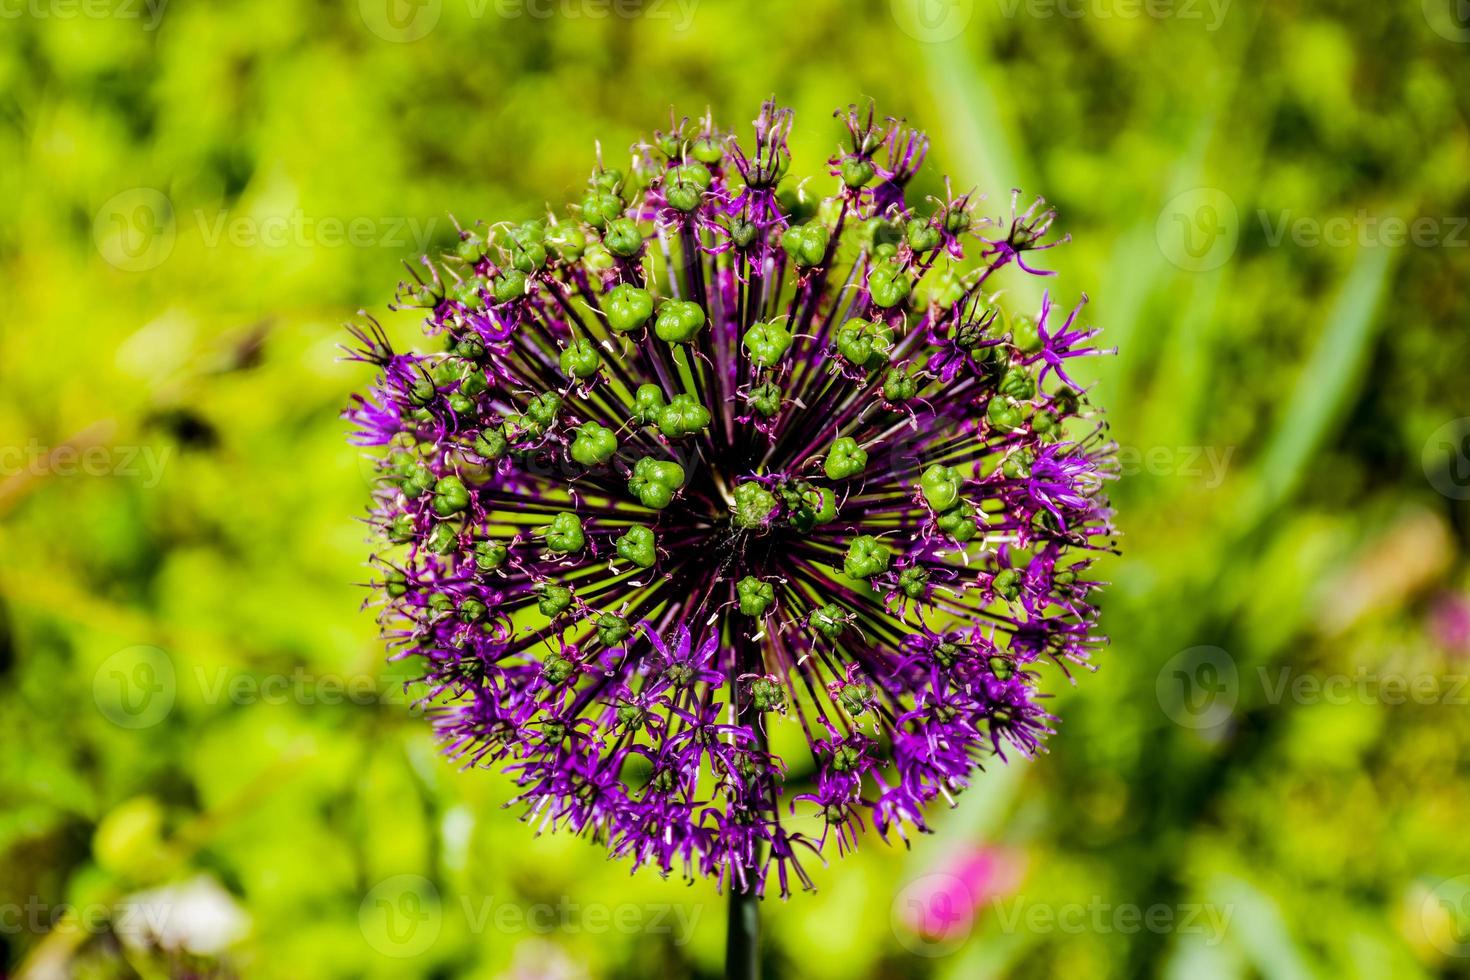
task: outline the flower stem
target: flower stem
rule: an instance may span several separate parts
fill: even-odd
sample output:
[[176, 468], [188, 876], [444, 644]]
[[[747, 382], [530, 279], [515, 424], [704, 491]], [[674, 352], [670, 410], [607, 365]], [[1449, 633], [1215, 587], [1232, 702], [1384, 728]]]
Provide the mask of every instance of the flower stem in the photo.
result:
[[[742, 875], [731, 874], [729, 878], [729, 900], [727, 921], [726, 980], [760, 980], [759, 917], [759, 900], [756, 877], [760, 866], [760, 852], [757, 846], [752, 851], [750, 864]], [[762, 661], [760, 651], [742, 637], [733, 643], [734, 674], [759, 672]], [[737, 724], [750, 724], [752, 712], [750, 704], [741, 705], [737, 698], [736, 709]], [[753, 727], [758, 749], [762, 754], [767, 751], [767, 738], [763, 726], [757, 722]]]
[[725, 980], [759, 980], [760, 975], [759, 936], [759, 901], [754, 891], [753, 881], [743, 888], [732, 880], [729, 895]]

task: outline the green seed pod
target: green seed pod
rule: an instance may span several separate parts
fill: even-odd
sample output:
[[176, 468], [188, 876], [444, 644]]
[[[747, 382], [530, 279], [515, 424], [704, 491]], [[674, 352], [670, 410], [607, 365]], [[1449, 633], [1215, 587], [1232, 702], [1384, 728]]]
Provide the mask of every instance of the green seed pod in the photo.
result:
[[754, 243], [759, 233], [757, 226], [750, 222], [736, 219], [729, 222], [729, 231], [731, 240], [737, 249], [747, 249]]
[[475, 550], [475, 563], [478, 570], [484, 572], [489, 572], [499, 569], [506, 561], [509, 555], [508, 548], [502, 543], [491, 540], [484, 540], [477, 543]]
[[856, 716], [863, 714], [871, 706], [873, 699], [873, 690], [868, 684], [860, 682], [843, 684], [838, 693], [838, 701], [841, 706], [849, 715]]
[[594, 189], [610, 192], [620, 192], [624, 185], [625, 177], [622, 171], [616, 168], [601, 168], [592, 175], [590, 183]]
[[628, 333], [643, 327], [652, 315], [654, 302], [651, 294], [646, 290], [627, 284], [621, 284], [609, 291], [604, 300], [604, 310], [610, 329], [619, 333]]
[[568, 660], [559, 656], [552, 655], [543, 663], [543, 675], [550, 684], [557, 685], [566, 681], [575, 674], [575, 665]]
[[445, 387], [456, 385], [460, 380], [467, 367], [463, 361], [456, 357], [451, 356], [441, 360], [432, 368], [432, 379], [437, 387]]
[[799, 268], [810, 268], [819, 265], [825, 257], [830, 238], [827, 228], [819, 224], [793, 225], [782, 236], [781, 243], [783, 248]]
[[643, 237], [636, 224], [632, 219], [620, 217], [610, 221], [603, 236], [604, 247], [614, 256], [626, 259], [634, 258], [641, 253], [643, 246]]
[[663, 509], [671, 503], [676, 492], [683, 486], [686, 476], [682, 467], [677, 463], [657, 460], [651, 457], [642, 457], [636, 464], [628, 482], [629, 492], [645, 506], [655, 509]]
[[938, 228], [934, 227], [928, 220], [921, 218], [913, 218], [907, 223], [905, 235], [908, 244], [915, 253], [922, 253], [930, 251], [938, 247], [941, 241], [941, 234]]
[[754, 413], [764, 418], [771, 418], [779, 413], [783, 400], [782, 389], [774, 383], [769, 382], [751, 389], [746, 396], [746, 402]]
[[953, 268], [945, 268], [925, 279], [923, 286], [926, 298], [925, 302], [943, 308], [952, 307], [963, 300], [967, 292], [963, 276]]
[[657, 424], [667, 404], [662, 391], [656, 384], [646, 383], [639, 386], [635, 394], [634, 413], [634, 419], [642, 424], [647, 425]]
[[1030, 478], [1034, 456], [1028, 450], [1022, 449], [1009, 455], [1002, 461], [1001, 468], [1003, 475], [1010, 479], [1021, 480]]
[[573, 597], [570, 589], [561, 586], [550, 584], [537, 585], [536, 592], [539, 596], [538, 609], [541, 613], [549, 618], [553, 618], [565, 611], [571, 606]]
[[1002, 432], [1012, 431], [1020, 427], [1023, 421], [1023, 413], [1015, 402], [1000, 396], [992, 397], [987, 407], [986, 417], [992, 428]]
[[920, 479], [920, 487], [925, 500], [934, 511], [940, 513], [947, 511], [958, 502], [960, 491], [960, 478], [957, 472], [951, 467], [936, 464], [927, 467]]
[[487, 606], [479, 599], [471, 597], [461, 601], [458, 611], [461, 622], [472, 623], [483, 620], [488, 612]]
[[485, 284], [483, 280], [477, 277], [472, 277], [459, 282], [451, 287], [450, 294], [453, 299], [470, 309], [476, 311], [484, 309], [486, 305], [482, 290]]
[[711, 179], [710, 171], [700, 163], [691, 163], [675, 167], [666, 173], [662, 190], [665, 199], [671, 207], [682, 212], [692, 212], [698, 208]]
[[575, 438], [570, 448], [570, 454], [574, 460], [584, 466], [591, 467], [601, 465], [613, 458], [618, 448], [618, 441], [611, 430], [595, 422], [588, 422], [579, 427]]
[[824, 462], [824, 471], [829, 479], [844, 480], [860, 475], [867, 465], [868, 454], [852, 437], [842, 437], [835, 440], [829, 449]]
[[976, 512], [969, 504], [962, 502], [937, 518], [936, 523], [939, 529], [960, 544], [970, 542], [977, 534]]
[[[778, 189], [777, 198], [783, 209], [788, 214], [791, 225], [801, 225], [810, 221], [817, 212], [819, 201], [811, 195], [804, 184], [788, 184]], [[781, 167], [783, 176], [790, 163], [789, 156], [783, 153], [777, 165]]]
[[1080, 395], [1074, 390], [1068, 387], [1062, 387], [1051, 397], [1054, 410], [1063, 415], [1074, 415], [1079, 411], [1081, 400]]
[[596, 375], [601, 367], [602, 358], [595, 345], [586, 338], [573, 341], [560, 355], [560, 366], [563, 372], [570, 377], [580, 380], [585, 380]]
[[482, 430], [477, 436], [473, 445], [474, 452], [486, 460], [497, 460], [504, 456], [510, 446], [502, 427], [498, 426]]
[[456, 550], [458, 543], [457, 533], [454, 527], [447, 523], [439, 523], [432, 528], [425, 542], [427, 548], [432, 554], [444, 555]]
[[616, 261], [609, 251], [599, 242], [593, 241], [588, 244], [582, 264], [588, 275], [593, 278], [600, 278], [609, 271], [615, 268]]
[[1004, 376], [999, 386], [1000, 393], [1018, 401], [1026, 401], [1035, 396], [1037, 388], [1035, 379], [1026, 367], [1016, 366], [1009, 369]]
[[752, 576], [745, 576], [736, 585], [739, 610], [743, 615], [754, 618], [762, 618], [775, 602], [775, 591], [772, 583], [764, 582]]
[[405, 513], [396, 516], [389, 524], [386, 530], [389, 540], [395, 543], [405, 543], [413, 539], [417, 531], [413, 517]]
[[755, 322], [745, 333], [742, 340], [742, 345], [752, 363], [765, 368], [775, 368], [791, 347], [793, 338], [789, 329], [779, 322]]
[[557, 224], [548, 231], [545, 241], [547, 248], [559, 259], [574, 262], [584, 254], [587, 244], [586, 235], [580, 228], [572, 224]]
[[609, 224], [623, 216], [624, 202], [617, 194], [604, 190], [593, 190], [584, 196], [581, 205], [583, 217], [589, 224], [600, 231], [608, 228]]
[[894, 343], [893, 330], [885, 323], [854, 319], [847, 322], [836, 334], [836, 345], [839, 352], [844, 358], [855, 366], [876, 369], [886, 365]]
[[473, 329], [468, 329], [456, 338], [451, 334], [452, 345], [450, 349], [459, 357], [471, 361], [476, 361], [483, 357], [485, 353], [483, 338]]
[[852, 189], [861, 188], [871, 181], [876, 174], [875, 165], [869, 160], [865, 158], [847, 158], [841, 165], [841, 177], [845, 186]]
[[614, 541], [615, 550], [619, 556], [641, 568], [650, 568], [657, 562], [656, 538], [652, 529], [639, 525], [634, 525]]
[[1021, 572], [1013, 568], [1008, 568], [1000, 571], [995, 576], [992, 583], [992, 589], [998, 595], [1009, 601], [1014, 600], [1019, 597], [1022, 583], [1022, 577]]
[[907, 273], [898, 262], [889, 261], [874, 265], [869, 273], [867, 286], [874, 304], [881, 308], [893, 308], [903, 302], [910, 295], [911, 285]]
[[785, 691], [779, 682], [763, 677], [752, 679], [750, 690], [752, 706], [758, 711], [781, 711], [785, 705]]
[[944, 224], [946, 231], [953, 235], [958, 236], [968, 232], [972, 226], [972, 216], [967, 207], [956, 202], [956, 206], [950, 207], [944, 214]]
[[1027, 316], [1019, 315], [1012, 320], [1011, 331], [1011, 342], [1022, 354], [1034, 354], [1040, 352], [1043, 347], [1043, 341], [1036, 321]]
[[883, 397], [888, 401], [896, 404], [907, 401], [917, 396], [919, 388], [918, 382], [914, 375], [912, 367], [907, 365], [890, 367], [883, 381]]
[[693, 340], [706, 323], [706, 316], [703, 308], [693, 301], [669, 300], [659, 310], [654, 329], [656, 336], [668, 343], [687, 343]]
[[469, 264], [474, 264], [484, 259], [486, 255], [487, 245], [486, 240], [478, 236], [472, 231], [462, 232], [461, 240], [455, 250], [457, 257]]
[[828, 603], [812, 613], [810, 620], [811, 625], [823, 635], [830, 639], [838, 639], [846, 629], [851, 619], [851, 615], [841, 606], [836, 603]]
[[872, 252], [881, 257], [890, 257], [896, 254], [897, 247], [904, 239], [903, 229], [894, 223], [882, 218], [872, 218], [864, 225], [864, 236], [871, 242]]
[[468, 506], [470, 499], [468, 490], [460, 478], [451, 474], [438, 480], [434, 488], [434, 497], [432, 505], [435, 512], [442, 517], [448, 517], [463, 510]]
[[408, 392], [408, 397], [411, 404], [422, 407], [431, 404], [437, 397], [437, 390], [433, 380], [421, 374], [416, 377]]
[[802, 534], [807, 533], [817, 526], [829, 523], [837, 517], [836, 495], [829, 489], [802, 483], [787, 488], [784, 493], [792, 527]]
[[779, 505], [776, 497], [764, 487], [757, 483], [742, 483], [736, 487], [734, 493], [733, 522], [736, 527], [750, 530], [763, 529]]
[[403, 572], [393, 569], [388, 569], [384, 574], [386, 592], [393, 598], [399, 598], [405, 595], [408, 590], [406, 577]]
[[687, 213], [695, 211], [699, 207], [704, 192], [694, 185], [686, 183], [672, 183], [665, 186], [664, 191], [664, 196], [667, 203], [676, 210]]
[[844, 560], [844, 571], [848, 577], [858, 579], [869, 579], [889, 569], [892, 555], [890, 551], [878, 538], [867, 535], [861, 535], [852, 539]]
[[710, 135], [703, 135], [694, 140], [691, 147], [691, 152], [695, 159], [707, 165], [713, 165], [719, 163], [723, 158], [724, 153], [723, 142]]
[[414, 462], [402, 480], [401, 486], [404, 493], [409, 499], [416, 499], [431, 490], [434, 486], [436, 481], [432, 473], [426, 465], [421, 462]]
[[916, 566], [911, 566], [901, 570], [899, 576], [899, 588], [908, 599], [915, 600], [922, 600], [927, 593], [928, 583], [930, 575], [926, 569]]
[[529, 288], [529, 279], [523, 271], [512, 269], [505, 272], [494, 280], [492, 287], [492, 294], [497, 304], [505, 304], [524, 297], [527, 293]]
[[531, 241], [521, 242], [517, 241], [512, 243], [511, 252], [511, 263], [513, 268], [525, 274], [530, 274], [538, 271], [546, 265], [548, 258], [547, 249], [541, 241]]
[[459, 393], [472, 399], [488, 390], [488, 383], [483, 372], [479, 369], [471, 368], [460, 380]]
[[611, 648], [619, 645], [631, 635], [633, 629], [627, 619], [620, 615], [609, 613], [604, 613], [598, 617], [596, 628], [599, 641], [605, 646]]
[[660, 413], [658, 423], [661, 432], [668, 438], [678, 438], [693, 434], [708, 426], [711, 420], [710, 412], [691, 395], [681, 394], [675, 396]]
[[575, 513], [561, 512], [554, 517], [551, 523], [545, 530], [544, 538], [547, 549], [554, 552], [569, 553], [580, 551], [585, 544], [585, 534], [582, 523]]
[[555, 423], [562, 406], [562, 398], [554, 392], [546, 392], [535, 397], [527, 406], [526, 413], [529, 417], [544, 428], [548, 428]]

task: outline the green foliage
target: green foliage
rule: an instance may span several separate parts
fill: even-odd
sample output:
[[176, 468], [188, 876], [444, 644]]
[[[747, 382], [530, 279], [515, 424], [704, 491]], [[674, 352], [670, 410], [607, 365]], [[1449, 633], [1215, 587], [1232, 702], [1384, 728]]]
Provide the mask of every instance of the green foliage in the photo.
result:
[[[636, 261], [643, 237], [621, 213], [639, 177], [604, 172], [586, 190], [591, 146], [625, 147], [677, 111], [743, 120], [773, 91], [809, 123], [867, 95], [936, 137], [909, 200], [978, 186], [976, 217], [1007, 217], [1010, 187], [1049, 198], [1073, 243], [1032, 257], [1091, 292], [1083, 317], [1119, 355], [1066, 367], [1109, 412], [1125, 478], [1113, 488], [1124, 553], [1075, 578], [1108, 581], [1098, 677], [1054, 692], [1064, 723], [1039, 762], [994, 767], [909, 851], [866, 836], [857, 855], [811, 871], [822, 891], [764, 907], [770, 976], [1429, 976], [1464, 971], [1465, 902], [1439, 883], [1470, 872], [1470, 715], [1448, 697], [1467, 665], [1437, 627], [1439, 603], [1466, 593], [1466, 503], [1450, 492], [1465, 462], [1435, 430], [1461, 416], [1470, 343], [1465, 232], [1470, 163], [1464, 132], [1470, 71], [1448, 4], [1090, 4], [869, 2], [641, 4], [645, 12], [503, 17], [497, 5], [239, 2], [223, 4], [12, 4], [0, 41], [0, 701], [0, 907], [95, 908], [207, 874], [249, 918], [231, 960], [248, 977], [713, 976], [720, 972], [724, 901], [709, 887], [634, 875], [567, 835], [534, 836], [504, 807], [515, 788], [444, 763], [416, 701], [411, 660], [386, 663], [358, 583], [402, 574], [360, 564], [364, 491], [380, 479], [432, 498], [445, 536], [461, 531], [464, 484], [433, 480], [410, 454], [380, 475], [345, 447], [338, 411], [366, 374], [338, 356], [342, 320], [368, 308], [400, 343], [416, 335], [416, 311], [383, 312], [404, 260], [433, 249], [475, 253], [446, 215], [509, 221], [514, 268], [492, 281], [449, 284], [471, 306], [517, 301], [550, 252]], [[22, 926], [0, 921], [0, 974], [57, 961], [84, 977], [164, 976], [178, 964], [87, 930]], [[879, 261], [854, 284], [891, 310], [911, 291], [896, 255], [936, 244], [931, 204], [871, 233]], [[977, 916], [938, 942], [908, 926], [922, 890], [973, 869], [980, 846], [991, 869]], [[482, 571], [510, 575], [514, 547], [583, 548], [584, 528], [541, 514], [476, 549]], [[612, 326], [678, 343], [708, 325], [627, 288], [602, 306]], [[833, 338], [899, 408], [917, 389], [881, 330]], [[947, 535], [975, 537], [983, 502], [936, 460], [919, 487]], [[640, 392], [638, 422], [677, 439], [710, 423], [678, 390]], [[837, 218], [808, 209], [782, 243], [798, 274], [830, 246]], [[670, 505], [686, 473], [651, 459], [629, 476], [629, 492], [653, 509]], [[697, 200], [721, 148], [696, 143], [666, 189], [675, 208]], [[890, 465], [814, 432], [823, 465], [859, 493], [863, 471]], [[728, 596], [753, 625], [796, 584], [750, 579]], [[548, 586], [525, 621], [580, 624], [575, 584]], [[616, 355], [568, 339], [563, 367], [572, 379], [614, 373]], [[816, 172], [846, 131], [799, 126], [799, 171]], [[1045, 282], [1005, 272], [993, 284], [1019, 314], [1037, 310]], [[552, 392], [531, 393], [507, 426], [547, 430], [561, 408]], [[864, 641], [835, 604], [807, 624], [822, 644]], [[778, 372], [790, 337], [774, 325], [746, 343], [753, 362]], [[1025, 422], [1027, 383], [1018, 375], [988, 413], [1003, 428]], [[603, 238], [598, 245], [540, 205], [572, 195]], [[1128, 928], [1130, 911], [1196, 909], [1193, 927]], [[613, 432], [578, 432], [585, 464], [615, 467]], [[1388, 245], [1387, 217], [1429, 220], [1429, 244]], [[653, 532], [632, 527], [619, 539], [619, 559], [655, 564]], [[446, 598], [437, 613], [485, 629], [487, 611]], [[1019, 316], [994, 329], [1037, 351], [1036, 322]], [[538, 668], [545, 683], [576, 684], [570, 659], [550, 657]], [[841, 696], [864, 727], [883, 711], [855, 688]], [[752, 412], [772, 415], [782, 396], [775, 383], [748, 392]], [[996, 607], [1024, 602], [1019, 574], [1000, 574]], [[503, 457], [504, 435], [491, 432], [466, 466]], [[920, 293], [954, 301], [960, 283], [934, 275]], [[850, 570], [871, 575], [888, 557], [865, 546]], [[846, 166], [832, 184], [874, 188], [874, 175]], [[628, 637], [637, 625], [611, 618], [577, 627]], [[899, 571], [903, 596], [946, 587]], [[816, 535], [828, 501], [812, 500], [802, 525]], [[820, 836], [823, 822], [801, 811], [792, 828]], [[782, 180], [783, 201], [813, 199]]]

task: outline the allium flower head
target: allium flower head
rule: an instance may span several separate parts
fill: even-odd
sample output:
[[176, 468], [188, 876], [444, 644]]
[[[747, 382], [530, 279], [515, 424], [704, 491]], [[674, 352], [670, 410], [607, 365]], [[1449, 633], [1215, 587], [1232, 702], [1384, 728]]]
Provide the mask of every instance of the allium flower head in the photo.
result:
[[347, 410], [357, 444], [382, 448], [371, 521], [382, 534], [374, 586], [395, 654], [419, 663], [433, 693], [435, 726], [453, 757], [509, 773], [534, 825], [586, 834], [633, 863], [755, 890], [811, 883], [799, 855], [851, 847], [869, 825], [885, 838], [924, 827], [928, 803], [952, 799], [990, 757], [1034, 753], [1053, 724], [1036, 693], [1043, 668], [1086, 665], [1097, 643], [1091, 564], [1113, 542], [1103, 486], [1113, 466], [1110, 443], [1069, 369], [1096, 334], [1046, 300], [1034, 317], [1005, 309], [988, 282], [1003, 267], [1041, 276], [1027, 254], [1053, 247], [1053, 212], [1040, 203], [989, 219], [971, 194], [912, 201], [909, 187], [929, 147], [924, 135], [855, 107], [839, 114], [851, 135], [829, 161], [830, 175], [800, 182], [789, 176], [791, 113], [766, 104], [744, 145], [709, 122], [679, 122], [637, 147], [627, 172], [598, 163], [579, 202], [540, 220], [465, 229], [455, 252], [418, 266], [398, 302], [424, 310], [438, 353], [396, 353], [374, 321], [356, 327], [354, 356], [379, 366], [377, 383]]

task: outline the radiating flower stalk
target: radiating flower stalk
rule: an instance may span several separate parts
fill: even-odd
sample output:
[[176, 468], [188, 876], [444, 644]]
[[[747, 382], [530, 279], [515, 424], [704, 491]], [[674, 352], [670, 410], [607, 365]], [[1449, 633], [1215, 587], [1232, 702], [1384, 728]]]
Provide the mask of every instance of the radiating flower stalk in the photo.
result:
[[1092, 564], [1114, 541], [1103, 486], [1115, 468], [1112, 443], [1067, 362], [1096, 352], [1093, 331], [1045, 299], [1034, 316], [1008, 308], [992, 277], [1005, 268], [1040, 277], [1033, 254], [1063, 243], [1043, 202], [988, 218], [970, 193], [915, 201], [909, 189], [929, 146], [923, 134], [855, 107], [839, 113], [850, 134], [822, 176], [799, 183], [788, 175], [791, 113], [767, 103], [745, 145], [705, 121], [678, 121], [636, 148], [628, 172], [597, 163], [580, 203], [536, 221], [465, 228], [453, 253], [415, 266], [398, 304], [424, 310], [438, 353], [396, 353], [373, 320], [354, 326], [353, 356], [381, 369], [375, 386], [348, 409], [357, 444], [382, 448], [371, 519], [382, 538], [373, 585], [396, 658], [413, 658], [430, 687], [436, 732], [464, 765], [505, 770], [535, 827], [583, 833], [636, 866], [711, 878], [742, 895], [812, 885], [801, 855], [851, 849], [869, 826], [885, 839], [925, 830], [928, 804], [952, 800], [990, 757], [1034, 753], [1054, 724], [1037, 694], [1044, 667], [1088, 666], [1098, 644]]

